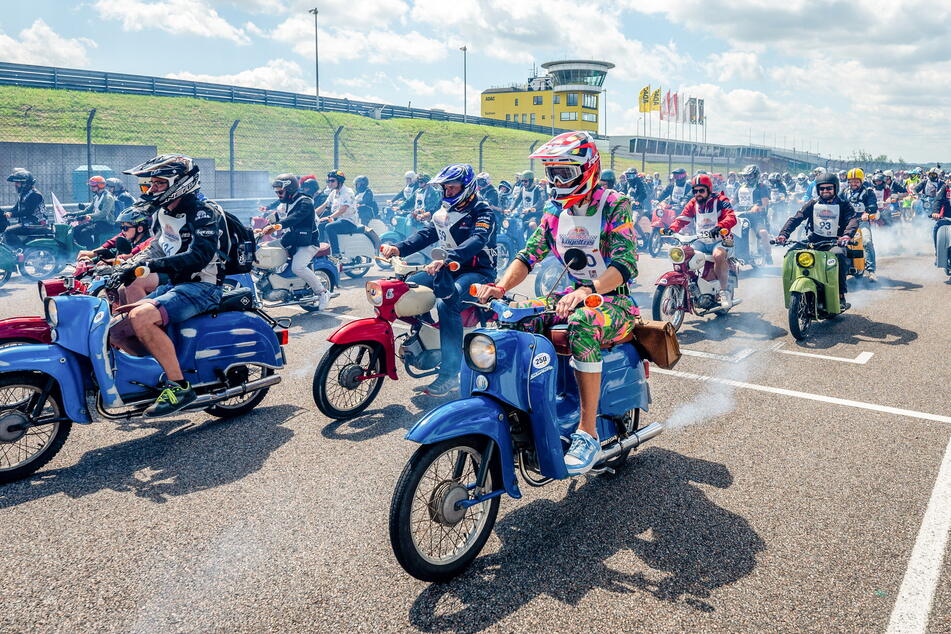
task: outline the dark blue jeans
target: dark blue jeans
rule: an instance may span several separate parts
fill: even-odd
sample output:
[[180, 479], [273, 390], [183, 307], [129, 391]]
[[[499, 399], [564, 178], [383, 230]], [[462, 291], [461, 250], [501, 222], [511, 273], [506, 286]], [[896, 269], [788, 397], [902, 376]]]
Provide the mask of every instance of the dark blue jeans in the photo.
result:
[[348, 219], [340, 219], [327, 222], [321, 225], [321, 236], [329, 242], [331, 246], [332, 254], [340, 254], [338, 235], [356, 234], [361, 232], [361, 228]]
[[[468, 306], [461, 302], [469, 297], [469, 288], [472, 284], [489, 283], [495, 280], [494, 274], [478, 272], [467, 272], [453, 276], [455, 289], [449, 298], [437, 299], [436, 305], [439, 321], [441, 360], [438, 378], [458, 377], [461, 367], [463, 352], [463, 329], [461, 313]], [[430, 288], [434, 288], [434, 276], [419, 271], [407, 280]]]

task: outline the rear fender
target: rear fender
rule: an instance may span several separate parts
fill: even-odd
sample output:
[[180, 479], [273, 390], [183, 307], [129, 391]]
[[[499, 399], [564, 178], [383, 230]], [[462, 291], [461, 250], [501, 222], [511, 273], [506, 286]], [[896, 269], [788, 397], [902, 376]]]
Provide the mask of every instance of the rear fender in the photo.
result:
[[394, 337], [392, 326], [388, 321], [376, 317], [355, 320], [338, 328], [327, 340], [334, 344], [346, 344], [371, 341], [382, 345], [384, 352], [384, 370], [391, 379], [398, 380], [396, 368], [394, 344]]
[[45, 344], [51, 343], [51, 331], [49, 325], [43, 317], [35, 316], [30, 316], [26, 317], [17, 317], [0, 320], [0, 341], [14, 339], [26, 339]]
[[487, 437], [495, 443], [501, 467], [503, 485], [507, 493], [514, 498], [520, 498], [521, 494], [516, 478], [510, 432], [507, 418], [501, 405], [492, 398], [479, 395], [451, 402], [441, 406], [427, 413], [407, 432], [406, 439], [425, 445], [434, 444], [447, 439], [471, 435], [477, 435]]
[[5, 373], [24, 371], [40, 372], [52, 377], [58, 383], [65, 415], [71, 420], [78, 423], [90, 423], [91, 419], [85, 405], [85, 396], [87, 376], [83, 369], [78, 355], [55, 344], [31, 344], [0, 348], [0, 372]]

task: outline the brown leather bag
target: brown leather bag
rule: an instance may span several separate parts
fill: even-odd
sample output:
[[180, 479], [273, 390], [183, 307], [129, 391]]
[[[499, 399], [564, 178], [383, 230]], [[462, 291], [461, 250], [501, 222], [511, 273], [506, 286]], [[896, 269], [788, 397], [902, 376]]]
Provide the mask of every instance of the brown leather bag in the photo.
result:
[[682, 356], [676, 331], [671, 323], [665, 321], [639, 320], [634, 326], [633, 331], [635, 339], [634, 343], [641, 356], [660, 368], [669, 369], [675, 366]]

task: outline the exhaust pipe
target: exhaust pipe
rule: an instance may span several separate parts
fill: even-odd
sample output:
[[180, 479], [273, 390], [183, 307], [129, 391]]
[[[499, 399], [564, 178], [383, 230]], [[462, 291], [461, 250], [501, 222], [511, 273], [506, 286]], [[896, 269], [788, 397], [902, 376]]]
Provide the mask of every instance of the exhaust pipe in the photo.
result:
[[195, 408], [215, 402], [231, 398], [277, 384], [281, 381], [281, 377], [276, 374], [227, 389], [221, 392], [217, 392], [200, 395], [188, 409]]
[[664, 424], [659, 422], [655, 422], [633, 433], [630, 437], [626, 438], [606, 449], [602, 453], [602, 462], [614, 457], [623, 451], [634, 448], [655, 437], [661, 433], [665, 428]]

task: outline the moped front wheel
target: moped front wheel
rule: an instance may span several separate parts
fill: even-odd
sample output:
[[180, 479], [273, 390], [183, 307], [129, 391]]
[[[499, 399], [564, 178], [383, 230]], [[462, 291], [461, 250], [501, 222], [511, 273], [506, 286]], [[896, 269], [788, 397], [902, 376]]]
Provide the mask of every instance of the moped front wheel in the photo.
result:
[[8, 269], [0, 269], [0, 288], [4, 285], [9, 281], [11, 277], [13, 272], [12, 268]]
[[651, 257], [658, 257], [663, 246], [664, 239], [656, 227], [651, 233], [648, 245], [648, 252]]
[[491, 492], [500, 478], [496, 461], [488, 470], [483, 488], [475, 487], [487, 440], [478, 436], [464, 436], [420, 447], [405, 466], [394, 491], [389, 514], [389, 535], [394, 554], [403, 568], [415, 578], [429, 582], [446, 581], [462, 573], [480, 552], [494, 527], [500, 501], [498, 496], [464, 508], [460, 503]]
[[677, 285], [663, 285], [656, 288], [653, 296], [652, 307], [652, 316], [655, 321], [669, 321], [677, 331], [683, 323], [686, 311], [685, 307], [686, 301], [684, 287]]
[[50, 462], [63, 446], [71, 430], [71, 421], [61, 419], [62, 409], [58, 397], [58, 390], [55, 386], [51, 393], [44, 395], [46, 378], [41, 375], [30, 373], [12, 373], [0, 376], [0, 484], [10, 483], [24, 478], [34, 473]]
[[325, 415], [333, 419], [342, 420], [354, 417], [366, 409], [379, 393], [385, 378], [384, 369], [384, 350], [378, 342], [372, 341], [344, 344], [333, 344], [319, 363], [314, 376], [312, 390], [314, 400], [319, 410]]
[[810, 297], [801, 293], [792, 293], [788, 313], [788, 317], [790, 332], [797, 341], [805, 340], [812, 321], [812, 317]]

